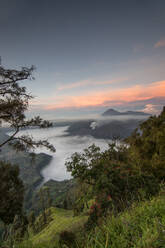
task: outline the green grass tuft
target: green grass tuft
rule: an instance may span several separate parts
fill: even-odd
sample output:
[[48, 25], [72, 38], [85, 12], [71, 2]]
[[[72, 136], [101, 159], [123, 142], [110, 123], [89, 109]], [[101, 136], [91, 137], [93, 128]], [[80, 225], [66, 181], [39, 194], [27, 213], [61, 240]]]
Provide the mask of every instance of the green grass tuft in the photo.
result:
[[111, 216], [102, 226], [98, 227], [88, 236], [88, 240], [86, 244], [81, 247], [90, 248], [127, 248], [165, 248], [165, 197], [160, 196], [154, 198], [150, 201], [142, 202], [137, 206], [134, 204], [131, 209], [126, 211], [122, 213], [117, 217]]
[[52, 221], [40, 232], [35, 235], [31, 235], [28, 240], [23, 241], [22, 243], [17, 245], [16, 247], [21, 248], [50, 248], [59, 247], [58, 242], [59, 238], [59, 234], [63, 231], [69, 231], [76, 232], [80, 230], [83, 226], [87, 219], [87, 216], [82, 215], [74, 217], [73, 215], [73, 211], [71, 210], [66, 210], [59, 208], [51, 208], [51, 217]]
[[[141, 202], [138, 205], [134, 204], [130, 209], [123, 212], [117, 216], [112, 216], [108, 218], [104, 221], [89, 234], [85, 234], [84, 238], [82, 237], [84, 232], [82, 228], [84, 224], [87, 219], [87, 216], [79, 216], [73, 217], [73, 212], [69, 210], [65, 210], [56, 208], [52, 208], [52, 216], [53, 220], [39, 233], [30, 237], [29, 240], [23, 242], [15, 247], [20, 248], [58, 248], [60, 247], [58, 242], [60, 233], [65, 230], [78, 234], [77, 248], [143, 248], [165, 248], [165, 197], [163, 193], [161, 196], [155, 197], [149, 201]], [[72, 246], [68, 247], [68, 248], [72, 248]]]

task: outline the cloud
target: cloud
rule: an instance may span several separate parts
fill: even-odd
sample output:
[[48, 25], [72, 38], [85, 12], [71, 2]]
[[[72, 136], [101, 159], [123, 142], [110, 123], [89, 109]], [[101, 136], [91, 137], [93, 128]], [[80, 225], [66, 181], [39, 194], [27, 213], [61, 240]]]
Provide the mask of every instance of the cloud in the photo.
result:
[[156, 48], [165, 47], [165, 38], [161, 40], [159, 40], [159, 41], [155, 43], [154, 47]]
[[71, 84], [65, 85], [58, 87], [59, 92], [60, 91], [68, 89], [71, 89], [79, 87], [88, 85], [89, 83], [90, 85], [90, 80], [81, 80], [83, 81], [76, 82]]
[[152, 99], [152, 98], [165, 97], [165, 80], [161, 81], [155, 82], [145, 85], [136, 85], [131, 87], [127, 87], [118, 89], [110, 88], [100, 91], [95, 91], [89, 92], [85, 94], [80, 92], [76, 95], [63, 95], [56, 97], [43, 100], [42, 99], [42, 103], [44, 103], [44, 109], [47, 110], [65, 108], [72, 107], [79, 108], [91, 106], [115, 106], [137, 101], [146, 101]]
[[70, 89], [82, 87], [87, 86], [105, 85], [116, 83], [124, 82], [125, 81], [129, 79], [127, 78], [116, 78], [118, 79], [114, 79], [107, 81], [95, 81], [88, 79], [90, 80], [84, 80], [77, 82], [66, 85], [65, 85], [58, 87], [59, 92], [60, 91]]
[[142, 111], [148, 113], [156, 114], [160, 112], [159, 109], [160, 105], [148, 104], [147, 103]]

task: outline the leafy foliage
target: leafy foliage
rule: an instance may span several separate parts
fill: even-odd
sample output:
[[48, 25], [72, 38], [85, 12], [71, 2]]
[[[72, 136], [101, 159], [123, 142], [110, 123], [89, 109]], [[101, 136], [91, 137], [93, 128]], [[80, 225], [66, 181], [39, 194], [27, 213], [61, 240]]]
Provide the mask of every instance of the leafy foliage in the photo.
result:
[[154, 174], [161, 182], [161, 180], [165, 180], [165, 108], [164, 106], [162, 113], [158, 116], [153, 116], [141, 124], [139, 128], [135, 130], [135, 132], [127, 139], [128, 145], [129, 143], [130, 149], [129, 147], [130, 158], [134, 164], [147, 173]]
[[96, 224], [100, 216], [106, 215], [108, 210], [112, 210], [116, 212], [123, 210], [123, 208], [128, 207], [135, 201], [139, 199], [145, 199], [159, 192], [159, 183], [165, 179], [165, 110], [165, 106], [162, 112], [159, 116], [152, 116], [147, 121], [143, 122], [127, 140], [128, 145], [113, 143], [109, 145], [109, 149], [103, 152], [101, 152], [99, 147], [92, 145], [82, 153], [74, 153], [69, 161], [66, 162], [67, 169], [71, 172], [73, 177], [79, 180], [80, 184], [87, 184], [89, 186], [84, 194], [84, 199], [86, 194], [90, 192], [90, 197], [94, 199], [95, 203], [91, 206], [89, 222], [88, 225], [91, 221]]
[[53, 124], [48, 121], [42, 120], [39, 116], [26, 120], [25, 112], [28, 108], [29, 100], [33, 98], [32, 94], [27, 93], [26, 87], [21, 87], [18, 82], [28, 79], [33, 79], [32, 74], [34, 68], [33, 66], [29, 68], [24, 67], [20, 70], [8, 69], [3, 68], [5, 67], [0, 66], [0, 123], [6, 123], [14, 130], [12, 135], [6, 140], [0, 144], [0, 148], [6, 144], [6, 143], [10, 143], [17, 150], [25, 150], [34, 149], [35, 147], [44, 146], [50, 150], [54, 152], [55, 148], [46, 140], [34, 141], [32, 137], [25, 135], [18, 137], [17, 135], [20, 129], [23, 128], [38, 126], [38, 127], [43, 128], [51, 127]]
[[[41, 128], [47, 128], [53, 125], [48, 121], [43, 120], [38, 116], [35, 117], [28, 120], [26, 118], [25, 113], [28, 109], [29, 104], [29, 100], [33, 98], [31, 94], [27, 93], [26, 87], [21, 87], [19, 83], [24, 80], [29, 79], [33, 79], [32, 74], [34, 68], [33, 66], [29, 68], [24, 67], [20, 70], [6, 69], [0, 65], [0, 125], [5, 123], [13, 130], [13, 134], [9, 137], [10, 136], [2, 136], [6, 138], [0, 142], [0, 148], [2, 152], [2, 148], [7, 144], [11, 145], [15, 148], [17, 152], [30, 150], [36, 147], [44, 146], [55, 153], [55, 147], [46, 140], [41, 140], [35, 141], [32, 136], [27, 135], [17, 136], [21, 128], [28, 128], [37, 126]], [[0, 198], [1, 202], [0, 211], [0, 219], [6, 224], [11, 223], [14, 219], [15, 215], [20, 215], [22, 210], [23, 200], [23, 195], [24, 189], [23, 184], [19, 177], [19, 168], [13, 165], [12, 166], [7, 162], [0, 162], [0, 179], [1, 183], [0, 188]]]
[[[165, 213], [164, 209], [165, 201], [164, 192], [161, 192], [161, 196], [157, 196], [150, 200], [133, 204], [129, 211], [128, 209], [116, 216], [112, 215], [105, 218], [100, 225], [97, 225], [96, 229], [88, 233], [80, 229], [80, 233], [77, 237], [77, 232], [78, 226], [74, 226], [80, 216], [72, 218], [73, 220], [69, 217], [69, 211], [58, 209], [60, 210], [55, 210], [54, 220], [40, 233], [25, 240], [21, 243], [16, 244], [16, 247], [21, 248], [62, 248], [58, 243], [58, 232], [63, 234], [66, 230], [76, 233], [76, 240], [77, 248], [122, 248], [134, 247], [141, 248], [143, 247], [148, 248], [164, 248], [165, 238], [164, 234], [165, 224]], [[74, 247], [75, 243], [74, 241], [69, 245], [67, 245], [68, 248]], [[82, 225], [83, 220], [81, 224], [80, 220], [78, 225]], [[66, 247], [66, 245], [61, 246]]]
[[90, 189], [90, 197], [95, 199], [95, 203], [92, 207], [94, 208], [90, 212], [90, 216], [94, 221], [96, 225], [97, 219], [103, 215], [106, 215], [108, 210], [113, 210], [116, 212], [123, 210], [123, 208], [130, 206], [133, 201], [143, 197], [148, 198], [152, 195], [156, 194], [159, 190], [158, 180], [151, 174], [144, 173], [130, 163], [129, 158], [128, 148], [123, 145], [116, 147], [115, 143], [109, 145], [109, 149], [103, 152], [100, 151], [100, 148], [93, 145], [86, 149], [85, 149], [83, 153], [76, 153], [72, 155], [71, 159], [66, 164], [68, 171], [72, 172], [72, 176], [75, 178], [78, 178], [80, 183], [89, 185], [84, 193], [84, 198]]
[[[89, 214], [88, 220], [85, 226], [88, 230], [92, 228], [91, 234], [84, 229], [85, 235], [82, 231], [80, 240], [74, 239], [73, 234], [74, 228], [67, 230], [66, 225], [60, 230], [60, 234], [61, 245], [72, 247], [77, 244], [77, 247], [99, 248], [106, 247], [144, 247], [148, 248], [153, 247], [164, 247], [164, 230], [165, 226], [164, 205], [165, 200], [164, 195], [164, 191], [160, 192], [160, 183], [164, 180], [165, 152], [165, 107], [160, 115], [151, 117], [146, 121], [126, 140], [129, 145], [118, 145], [115, 143], [110, 144], [108, 149], [102, 152], [99, 147], [93, 145], [86, 149], [81, 153], [74, 153], [71, 158], [66, 163], [67, 168], [72, 174], [78, 187], [77, 194], [79, 196], [76, 202], [79, 209], [74, 220], [81, 217], [82, 206], [89, 205], [89, 210], [87, 210]], [[47, 240], [47, 234], [49, 234], [49, 240], [43, 244], [48, 247], [59, 247], [53, 241], [53, 236], [49, 228], [54, 225], [52, 220], [49, 225], [34, 237], [35, 245], [43, 237], [43, 242]], [[160, 195], [151, 199], [151, 196], [156, 195], [159, 191]], [[56, 220], [57, 226], [60, 220]], [[150, 198], [150, 202], [145, 200]]]
[[26, 232], [27, 232], [28, 220], [26, 216], [22, 214], [20, 215], [15, 215], [15, 216], [12, 227], [12, 239], [15, 241], [21, 241], [22, 237], [23, 239]]
[[20, 178], [19, 177], [19, 168], [16, 166], [12, 166], [8, 163], [2, 162], [0, 162], [0, 204], [0, 220], [7, 224], [12, 223], [16, 214], [20, 215], [22, 211], [23, 200], [24, 188], [23, 184]]

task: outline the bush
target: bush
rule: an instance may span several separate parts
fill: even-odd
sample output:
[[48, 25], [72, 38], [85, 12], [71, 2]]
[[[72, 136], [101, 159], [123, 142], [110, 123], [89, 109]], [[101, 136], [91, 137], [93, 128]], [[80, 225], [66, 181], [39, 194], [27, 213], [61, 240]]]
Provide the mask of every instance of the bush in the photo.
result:
[[60, 233], [59, 242], [59, 243], [61, 246], [62, 248], [62, 245], [67, 245], [69, 247], [76, 247], [75, 236], [73, 232], [68, 231], [64, 231]]
[[130, 163], [129, 158], [128, 148], [124, 146], [115, 147], [117, 146], [114, 144], [110, 144], [108, 150], [101, 152], [99, 147], [93, 145], [86, 149], [81, 154], [75, 153], [72, 157], [71, 161], [67, 162], [67, 166], [68, 170], [72, 172], [72, 176], [79, 179], [79, 184], [87, 184], [86, 191], [83, 192], [84, 198], [84, 203], [86, 195], [90, 195], [90, 197], [94, 199], [95, 203], [93, 210], [89, 214], [90, 217], [88, 223], [88, 227], [92, 225], [92, 221], [96, 224], [100, 217], [106, 216], [109, 211], [117, 212], [122, 211], [127, 207], [131, 206], [132, 202], [135, 201], [145, 199], [149, 199], [149, 197], [155, 195], [159, 192], [159, 188], [158, 179], [152, 174], [147, 173], [141, 170]]

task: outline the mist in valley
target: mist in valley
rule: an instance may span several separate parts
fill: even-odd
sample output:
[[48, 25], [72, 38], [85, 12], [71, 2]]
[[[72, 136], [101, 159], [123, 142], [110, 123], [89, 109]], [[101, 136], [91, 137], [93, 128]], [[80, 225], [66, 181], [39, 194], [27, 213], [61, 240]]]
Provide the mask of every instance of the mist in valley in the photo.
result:
[[[94, 131], [100, 133], [100, 129], [106, 133], [108, 132], [107, 126], [111, 128], [110, 124], [111, 125], [115, 120], [117, 124], [119, 122], [124, 125], [124, 123], [130, 121], [132, 124], [132, 120], [142, 121], [147, 117], [141, 116], [114, 116], [112, 117], [100, 117], [93, 119], [83, 120], [85, 121], [79, 120], [72, 120], [74, 119], [67, 120], [57, 121], [59, 122], [54, 121], [54, 127], [46, 129], [41, 129], [35, 128], [33, 129], [23, 130], [19, 132], [19, 136], [27, 134], [32, 136], [35, 140], [46, 139], [52, 144], [53, 144], [56, 149], [55, 153], [50, 152], [45, 148], [36, 148], [35, 153], [46, 153], [52, 156], [52, 160], [41, 172], [44, 178], [44, 182], [45, 182], [51, 179], [57, 180], [59, 181], [72, 178], [69, 172], [67, 172], [65, 165], [65, 161], [70, 158], [73, 153], [78, 152], [82, 152], [86, 148], [93, 144], [99, 146], [103, 150], [107, 149], [108, 145], [111, 141], [111, 139], [104, 139], [100, 136], [99, 138], [92, 136], [89, 130]], [[70, 128], [77, 131], [75, 136], [69, 133]], [[83, 129], [87, 130], [87, 135], [79, 135]]]
[[54, 145], [56, 149], [56, 150], [55, 154], [49, 151], [45, 148], [38, 148], [34, 151], [37, 153], [42, 153], [40, 152], [46, 153], [52, 156], [52, 159], [50, 163], [41, 172], [44, 178], [44, 182], [48, 181], [48, 180], [52, 179], [60, 181], [66, 179], [70, 179], [71, 177], [70, 173], [66, 171], [65, 162], [74, 152], [80, 152], [84, 149], [93, 144], [97, 145], [103, 150], [107, 148], [110, 141], [111, 140], [97, 139], [96, 139], [90, 136], [82, 136], [84, 137], [76, 136], [67, 136], [67, 132], [68, 126], [63, 126], [65, 127], [56, 127], [45, 129], [37, 129], [23, 130], [19, 132], [19, 136], [20, 135], [30, 134], [35, 140], [44, 139], [48, 139], [49, 142]]

